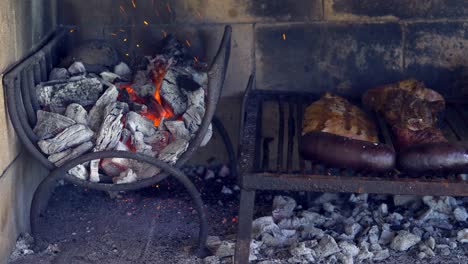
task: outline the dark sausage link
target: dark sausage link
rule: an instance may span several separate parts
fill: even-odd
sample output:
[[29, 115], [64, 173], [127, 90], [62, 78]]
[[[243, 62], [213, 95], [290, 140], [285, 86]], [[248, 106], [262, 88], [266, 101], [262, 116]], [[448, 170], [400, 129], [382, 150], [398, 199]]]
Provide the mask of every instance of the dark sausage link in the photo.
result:
[[301, 155], [304, 159], [322, 162], [322, 163], [340, 168], [349, 168], [358, 170], [385, 171], [391, 170], [395, 165], [395, 153], [390, 147], [384, 144], [374, 143], [366, 141], [357, 140], [325, 132], [310, 132], [302, 136], [301, 146], [299, 147]]
[[404, 149], [399, 153], [398, 160], [399, 167], [408, 172], [419, 173], [428, 171], [441, 172], [456, 172], [460, 173], [468, 171], [468, 147], [465, 145], [450, 143], [429, 143], [427, 144], [421, 144], [408, 147]]

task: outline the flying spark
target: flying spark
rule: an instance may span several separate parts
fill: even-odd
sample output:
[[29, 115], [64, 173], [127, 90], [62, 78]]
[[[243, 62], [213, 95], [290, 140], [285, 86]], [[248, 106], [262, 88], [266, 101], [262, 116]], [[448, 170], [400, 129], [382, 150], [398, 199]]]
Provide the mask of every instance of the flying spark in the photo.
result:
[[283, 40], [286, 40], [286, 34], [284, 32], [282, 35]]
[[150, 24], [145, 20], [145, 21], [142, 22], [147, 26]]
[[191, 44], [189, 40], [186, 40], [186, 43], [188, 47], [191, 47]]
[[136, 7], [136, 1], [134, 0], [132, 0], [132, 4], [135, 9]]

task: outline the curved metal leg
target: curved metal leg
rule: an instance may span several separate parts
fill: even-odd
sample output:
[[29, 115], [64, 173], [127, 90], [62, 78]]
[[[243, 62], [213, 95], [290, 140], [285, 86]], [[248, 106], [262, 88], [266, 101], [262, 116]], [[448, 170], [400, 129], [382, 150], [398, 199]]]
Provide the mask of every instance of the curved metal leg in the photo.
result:
[[173, 176], [186, 188], [194, 202], [199, 218], [200, 223], [199, 236], [198, 249], [196, 253], [198, 257], [202, 258], [207, 256], [207, 250], [206, 245], [208, 234], [208, 224], [206, 211], [200, 194], [192, 182], [183, 172], [178, 169], [174, 169], [174, 171], [169, 172]]
[[37, 224], [42, 212], [46, 207], [50, 198], [51, 194], [56, 187], [57, 181], [61, 179], [57, 177], [51, 177], [50, 173], [39, 185], [36, 190], [33, 197], [30, 210], [30, 219], [31, 231], [33, 236], [37, 236], [38, 228]]
[[232, 176], [236, 178], [237, 178], [238, 174], [237, 161], [237, 157], [235, 153], [233, 145], [229, 135], [222, 122], [217, 116], [213, 116], [212, 123], [222, 137], [229, 159], [229, 164], [231, 175]]
[[[194, 202], [199, 218], [200, 225], [199, 234], [199, 238], [197, 255], [201, 257], [206, 256], [206, 244], [208, 233], [208, 224], [206, 211], [200, 194], [189, 178], [180, 170], [164, 162], [142, 154], [122, 151], [105, 151], [89, 153], [79, 157], [52, 171], [49, 175], [39, 186], [34, 196], [34, 200], [31, 209], [31, 221], [35, 231], [37, 231], [37, 219], [40, 215], [41, 211], [47, 203], [51, 188], [55, 187], [54, 183], [58, 180], [63, 179], [82, 186], [86, 186], [91, 189], [106, 190], [111, 190], [110, 187], [116, 187], [111, 189], [118, 191], [119, 184], [104, 184], [101, 187], [99, 184], [91, 185], [85, 185], [86, 182], [68, 174], [67, 171], [76, 166], [90, 160], [114, 157], [122, 158], [135, 159], [152, 165], [158, 167], [173, 177], [185, 187]], [[123, 185], [121, 190], [125, 189]]]

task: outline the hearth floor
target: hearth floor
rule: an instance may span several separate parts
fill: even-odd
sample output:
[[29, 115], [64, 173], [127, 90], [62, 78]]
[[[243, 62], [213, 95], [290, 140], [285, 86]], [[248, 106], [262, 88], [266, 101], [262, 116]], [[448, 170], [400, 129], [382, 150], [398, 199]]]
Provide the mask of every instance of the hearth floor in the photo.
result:
[[[112, 199], [107, 193], [88, 190], [68, 184], [58, 187], [50, 200], [48, 208], [40, 223], [40, 236], [48, 242], [38, 241], [39, 248], [32, 248], [36, 253], [29, 255], [23, 255], [9, 262], [11, 264], [63, 264], [88, 264], [173, 263], [205, 263], [191, 253], [192, 247], [195, 243], [198, 231], [198, 222], [196, 213], [186, 192], [172, 180], [167, 180], [156, 186], [140, 191], [123, 193]], [[218, 177], [205, 181], [203, 176], [194, 176], [198, 188], [202, 190], [203, 198], [207, 206], [209, 218], [209, 234], [219, 236], [223, 239], [232, 238], [236, 231], [239, 192], [233, 188], [236, 179]], [[452, 252], [450, 256], [438, 256], [430, 259], [418, 260], [416, 256], [417, 251], [397, 254], [381, 263], [446, 263], [468, 263], [468, 246], [462, 246]], [[258, 192], [256, 217], [270, 214], [273, 194]], [[57, 244], [59, 252], [53, 253], [44, 249], [50, 244]], [[221, 191], [224, 185], [233, 190], [233, 194], [226, 194]]]

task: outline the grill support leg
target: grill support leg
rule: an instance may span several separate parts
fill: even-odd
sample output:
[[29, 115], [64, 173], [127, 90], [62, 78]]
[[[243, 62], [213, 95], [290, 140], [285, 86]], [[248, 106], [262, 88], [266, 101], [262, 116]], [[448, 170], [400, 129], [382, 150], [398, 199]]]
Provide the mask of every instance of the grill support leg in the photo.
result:
[[53, 192], [57, 184], [58, 179], [52, 178], [49, 174], [38, 186], [33, 196], [32, 203], [31, 201], [30, 218], [31, 231], [34, 237], [36, 236], [38, 231], [38, 226], [37, 226], [43, 210], [46, 208], [49, 201], [49, 199]]
[[252, 226], [253, 217], [255, 200], [255, 191], [246, 190], [242, 188], [241, 192], [240, 203], [239, 216], [238, 229], [238, 233], [235, 251], [235, 255], [234, 264], [247, 264], [249, 260], [250, 247]]

